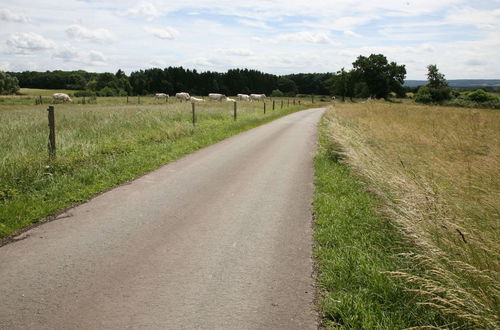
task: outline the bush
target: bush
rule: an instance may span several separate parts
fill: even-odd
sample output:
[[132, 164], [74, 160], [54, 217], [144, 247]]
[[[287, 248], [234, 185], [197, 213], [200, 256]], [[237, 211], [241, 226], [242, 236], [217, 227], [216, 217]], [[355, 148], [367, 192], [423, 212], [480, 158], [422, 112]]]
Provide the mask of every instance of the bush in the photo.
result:
[[432, 87], [428, 85], [420, 87], [416, 95], [415, 100], [417, 102], [426, 104], [431, 103], [440, 103], [447, 100], [451, 99], [451, 89], [445, 86], [441, 87]]
[[4, 72], [0, 71], [0, 94], [15, 94], [19, 89], [19, 83], [17, 78], [10, 75]]
[[478, 89], [475, 91], [471, 92], [466, 95], [466, 99], [471, 101], [478, 102], [484, 102], [497, 101], [500, 99], [499, 98], [487, 92], [482, 89]]
[[415, 101], [419, 103], [423, 103], [426, 104], [431, 103], [434, 101], [430, 92], [430, 88], [427, 86], [421, 86], [415, 96]]
[[466, 98], [458, 98], [451, 100], [444, 103], [444, 105], [451, 106], [461, 107], [474, 108], [500, 109], [500, 99], [494, 100], [493, 101], [479, 102], [472, 101]]
[[272, 91], [271, 96], [272, 97], [283, 97], [284, 95], [284, 94], [281, 90], [277, 89], [276, 89]]
[[106, 97], [117, 96], [117, 91], [111, 88], [106, 86], [97, 92], [97, 95], [100, 96]]
[[96, 95], [96, 93], [92, 91], [88, 90], [81, 90], [83, 91], [78, 91], [74, 92], [74, 96], [77, 97], [95, 97]]

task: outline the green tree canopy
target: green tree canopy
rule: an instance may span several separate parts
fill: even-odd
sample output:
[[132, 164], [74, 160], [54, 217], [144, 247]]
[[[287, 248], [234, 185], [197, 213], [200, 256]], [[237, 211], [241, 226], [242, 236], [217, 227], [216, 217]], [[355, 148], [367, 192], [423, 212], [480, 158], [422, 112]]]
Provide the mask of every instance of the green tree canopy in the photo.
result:
[[366, 83], [371, 95], [380, 98], [387, 98], [387, 97], [391, 91], [398, 93], [404, 88], [402, 87], [406, 74], [405, 65], [399, 65], [393, 61], [389, 63], [386, 57], [381, 54], [371, 54], [369, 57], [359, 56], [355, 62], [353, 62], [353, 71], [358, 75], [360, 80]]
[[429, 83], [427, 85], [420, 87], [415, 97], [415, 101], [421, 103], [439, 103], [451, 99], [451, 90], [448, 86], [447, 82], [444, 75], [440, 73], [436, 65], [427, 65], [428, 73], [427, 75]]
[[19, 89], [19, 83], [17, 78], [10, 75], [4, 72], [0, 71], [0, 94], [12, 94], [16, 93]]

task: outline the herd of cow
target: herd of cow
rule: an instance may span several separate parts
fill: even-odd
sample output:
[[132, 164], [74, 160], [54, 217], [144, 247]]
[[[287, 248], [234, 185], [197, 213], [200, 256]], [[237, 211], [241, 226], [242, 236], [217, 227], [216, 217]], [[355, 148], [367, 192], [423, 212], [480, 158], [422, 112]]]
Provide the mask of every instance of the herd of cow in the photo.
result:
[[[243, 101], [261, 101], [266, 98], [266, 94], [249, 94], [251, 95], [243, 94], [237, 94], [238, 100]], [[175, 98], [181, 101], [199, 102], [203, 102], [205, 100], [203, 99], [190, 96], [190, 94], [186, 92], [175, 93]], [[208, 93], [208, 99], [210, 100], [219, 101], [236, 102], [236, 99], [230, 98], [223, 94], [217, 93]], [[154, 95], [158, 99], [162, 99], [169, 98], [169, 95], [164, 93], [158, 93]]]
[[[265, 94], [249, 94], [251, 95], [243, 94], [238, 94], [237, 96], [238, 100], [243, 101], [261, 101], [265, 100], [266, 96]], [[204, 102], [204, 99], [190, 96], [190, 94], [186, 92], [180, 92], [175, 95], [176, 99], [181, 101], [200, 102]], [[236, 102], [236, 100], [232, 98], [226, 97], [226, 95], [217, 93], [209, 93], [208, 96], [209, 100], [222, 101], [232, 102]], [[52, 101], [55, 102], [59, 101], [66, 102], [72, 102], [72, 100], [67, 94], [63, 93], [56, 93], [52, 95]], [[155, 96], [156, 99], [168, 99], [170, 95], [163, 93], [156, 93]]]

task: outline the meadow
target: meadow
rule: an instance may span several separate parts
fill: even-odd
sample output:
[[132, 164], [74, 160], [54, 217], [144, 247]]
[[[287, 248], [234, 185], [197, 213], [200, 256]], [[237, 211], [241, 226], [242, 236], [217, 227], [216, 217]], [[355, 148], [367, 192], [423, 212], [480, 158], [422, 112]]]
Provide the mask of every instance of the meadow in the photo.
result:
[[[324, 119], [323, 137], [331, 147], [325, 151], [336, 163], [348, 166], [350, 172], [339, 177], [353, 176], [364, 184], [361, 192], [352, 194], [358, 201], [357, 205], [338, 210], [347, 197], [341, 193], [337, 208], [327, 207], [335, 202], [326, 199], [325, 195], [316, 195], [318, 256], [320, 267], [320, 282], [324, 292], [323, 313], [338, 326], [338, 319], [349, 320], [349, 315], [339, 315], [339, 305], [347, 300], [342, 295], [342, 283], [334, 271], [370, 273], [371, 280], [363, 280], [358, 288], [364, 295], [350, 296], [351, 302], [366, 296], [370, 303], [351, 304], [361, 311], [376, 306], [378, 312], [366, 317], [365, 322], [377, 314], [379, 320], [402, 311], [397, 308], [389, 311], [381, 307], [384, 295], [393, 294], [398, 286], [401, 292], [396, 300], [408, 312], [399, 314], [394, 321], [397, 327], [426, 326], [440, 326], [455, 328], [499, 328], [499, 254], [500, 148], [500, 114], [494, 110], [395, 104], [379, 102], [339, 103], [329, 109]], [[317, 183], [325, 192], [334, 185], [323, 178], [335, 172], [332, 164], [328, 171], [318, 166], [329, 159], [324, 155], [317, 160], [318, 174]], [[352, 252], [347, 256], [339, 256], [339, 243], [346, 234], [363, 238], [345, 243]], [[409, 310], [425, 306], [433, 308], [411, 319]], [[348, 224], [338, 222], [341, 216], [355, 228], [341, 230]], [[373, 197], [362, 200], [359, 196], [367, 193]], [[378, 215], [378, 221], [368, 222], [374, 215]], [[378, 227], [385, 228], [384, 238], [376, 233], [384, 233]], [[353, 260], [353, 253], [364, 253]], [[328, 248], [333, 244], [338, 247], [335, 251]], [[376, 250], [369, 254], [375, 244]], [[332, 211], [338, 217], [331, 217]], [[339, 231], [345, 234], [333, 234]]]
[[192, 123], [192, 104], [173, 100], [168, 102], [155, 100], [153, 96], [141, 97], [140, 104], [129, 102], [123, 97], [97, 98], [96, 103], [78, 104], [76, 97], [73, 104], [55, 104], [57, 157], [51, 161], [48, 156], [47, 104], [34, 105], [34, 95], [51, 95], [54, 91], [35, 90], [29, 95], [2, 97], [0, 110], [0, 238], [10, 235], [70, 206], [87, 200], [98, 193], [148, 172], [193, 151], [243, 131], [285, 115], [311, 106], [311, 102], [302, 101], [302, 105], [294, 105], [285, 100], [281, 109], [281, 99], [276, 100], [276, 109], [272, 111], [272, 101], [267, 101], [265, 115], [262, 102], [238, 102], [237, 120], [233, 120], [233, 104], [229, 102], [207, 102], [196, 104], [196, 127]]

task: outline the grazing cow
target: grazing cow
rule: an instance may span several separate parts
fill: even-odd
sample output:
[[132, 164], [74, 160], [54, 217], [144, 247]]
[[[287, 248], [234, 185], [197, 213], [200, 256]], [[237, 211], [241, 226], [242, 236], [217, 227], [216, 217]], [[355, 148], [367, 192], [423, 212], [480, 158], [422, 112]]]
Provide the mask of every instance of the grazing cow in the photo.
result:
[[155, 99], [168, 99], [169, 97], [169, 95], [164, 93], [156, 93], [155, 95]]
[[250, 100], [253, 101], [264, 101], [266, 97], [266, 95], [264, 94], [250, 94]]
[[190, 97], [189, 100], [190, 101], [194, 103], [195, 102], [204, 102], [204, 100], [200, 98], [192, 97]]
[[65, 102], [72, 102], [72, 100], [67, 94], [63, 93], [54, 93], [52, 96], [52, 102], [60, 101]]
[[190, 97], [189, 93], [185, 92], [179, 92], [181, 93], [176, 93], [175, 97], [181, 101], [187, 101], [191, 98]]
[[241, 101], [250, 101], [250, 96], [246, 94], [237, 94], [238, 99]]
[[231, 98], [228, 98], [226, 97], [225, 101], [230, 102], [236, 102], [236, 100]]
[[210, 100], [214, 100], [221, 101], [227, 97], [223, 94], [215, 93], [209, 93], [208, 96]]

